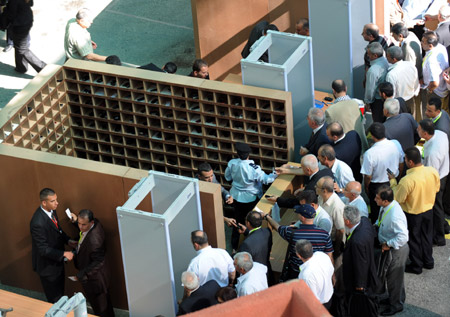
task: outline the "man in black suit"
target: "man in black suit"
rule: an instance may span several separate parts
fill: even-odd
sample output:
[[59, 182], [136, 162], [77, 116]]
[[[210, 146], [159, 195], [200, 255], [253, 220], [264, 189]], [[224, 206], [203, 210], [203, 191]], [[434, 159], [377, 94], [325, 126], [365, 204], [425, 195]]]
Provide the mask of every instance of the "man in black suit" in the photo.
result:
[[256, 24], [253, 28], [250, 33], [249, 38], [241, 53], [241, 57], [246, 58], [250, 53], [250, 49], [255, 42], [261, 37], [265, 34], [264, 33], [265, 28], [269, 26], [269, 22], [265, 21], [260, 21], [260, 22]]
[[98, 219], [95, 219], [92, 211], [87, 209], [82, 209], [77, 218], [80, 237], [74, 262], [76, 268], [79, 270], [75, 278], [81, 282], [86, 297], [94, 311], [95, 315], [102, 316], [114, 316], [114, 312], [108, 291], [109, 283], [109, 273], [105, 253], [105, 234], [102, 226]]
[[40, 198], [41, 204], [36, 210], [30, 222], [30, 229], [32, 240], [32, 262], [33, 270], [38, 273], [48, 302], [53, 303], [57, 302], [64, 294], [64, 284], [65, 280], [64, 267], [64, 261], [69, 261], [73, 259], [73, 253], [69, 251], [64, 251], [64, 244], [70, 244], [73, 248], [77, 245], [76, 241], [70, 240], [61, 227], [55, 210], [58, 206], [57, 195], [51, 188], [43, 188], [40, 193]]
[[338, 122], [331, 122], [328, 126], [326, 131], [327, 135], [331, 142], [336, 154], [336, 158], [346, 163], [352, 169], [353, 175], [356, 181], [361, 182], [362, 178], [360, 171], [361, 167], [360, 158], [362, 148], [361, 145], [361, 140], [357, 132], [353, 130], [346, 133], [345, 134], [342, 125]]
[[273, 285], [272, 271], [270, 261], [270, 254], [272, 246], [272, 233], [270, 229], [261, 227], [263, 220], [263, 216], [260, 212], [254, 211], [250, 211], [246, 217], [245, 226], [240, 224], [239, 232], [246, 237], [240, 246], [238, 252], [248, 252], [252, 257], [253, 261], [263, 264], [268, 268], [267, 276], [269, 285]]
[[197, 311], [214, 305], [218, 303], [216, 297], [216, 293], [220, 290], [220, 286], [215, 280], [211, 280], [207, 282], [201, 287], [197, 276], [194, 272], [186, 271], [182, 273], [181, 280], [184, 287], [184, 294], [182, 302], [179, 305], [178, 315], [182, 315]]
[[308, 124], [313, 131], [309, 140], [308, 143], [300, 148], [300, 155], [312, 154], [316, 156], [321, 145], [326, 144], [332, 144], [328, 138], [326, 133], [327, 125], [325, 121], [325, 115], [322, 109], [316, 108], [314, 107], [309, 110], [307, 118]]
[[[378, 278], [374, 258], [374, 241], [376, 233], [369, 219], [365, 217], [361, 217], [358, 208], [353, 206], [346, 206], [344, 209], [344, 224], [348, 230], [347, 241], [344, 251], [343, 258], [343, 265], [344, 283], [347, 300], [352, 295], [359, 292], [370, 296], [376, 290], [378, 283]], [[353, 307], [349, 307], [351, 313]], [[355, 314], [349, 313], [353, 316]]]
[[333, 171], [327, 167], [322, 168], [324, 169], [319, 169], [317, 157], [311, 154], [306, 154], [302, 159], [300, 168], [292, 166], [285, 164], [280, 168], [276, 168], [276, 172], [281, 175], [281, 174], [285, 174], [302, 175], [306, 176], [304, 182], [304, 188], [299, 189], [294, 192], [295, 196], [300, 190], [310, 190], [315, 191], [315, 186], [321, 177], [328, 176], [334, 179]]

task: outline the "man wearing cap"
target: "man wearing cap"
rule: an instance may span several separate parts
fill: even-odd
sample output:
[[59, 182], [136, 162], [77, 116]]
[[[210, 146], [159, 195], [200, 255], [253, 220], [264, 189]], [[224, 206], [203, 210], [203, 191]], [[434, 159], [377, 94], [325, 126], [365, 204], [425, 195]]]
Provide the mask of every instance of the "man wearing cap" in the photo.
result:
[[[277, 176], [276, 172], [268, 175], [263, 171], [260, 166], [255, 164], [254, 161], [249, 159], [249, 155], [252, 149], [247, 144], [238, 142], [235, 146], [238, 156], [238, 158], [230, 160], [225, 171], [225, 179], [232, 182], [230, 193], [234, 199], [233, 206], [234, 208], [235, 218], [238, 223], [243, 224], [247, 213], [252, 210], [262, 195], [262, 184], [269, 184], [273, 182]], [[233, 226], [232, 241], [232, 247], [234, 250], [238, 250], [239, 238], [239, 232], [237, 228]]]
[[92, 51], [97, 48], [97, 44], [91, 40], [90, 34], [87, 30], [93, 22], [92, 13], [87, 8], [83, 8], [78, 11], [76, 18], [70, 19], [66, 25], [64, 46], [66, 57], [66, 59], [72, 58], [77, 59], [82, 59], [96, 61], [106, 61], [107, 56], [98, 55]]
[[326, 231], [318, 227], [313, 224], [316, 213], [315, 209], [310, 205], [297, 205], [294, 210], [299, 216], [301, 223], [298, 228], [287, 226], [281, 226], [266, 213], [265, 218], [269, 223], [280, 235], [284, 239], [289, 242], [288, 251], [290, 254], [289, 261], [288, 278], [291, 279], [297, 278], [299, 274], [299, 266], [303, 264], [303, 261], [297, 257], [295, 246], [298, 240], [303, 239], [311, 241], [313, 247], [313, 251], [321, 251], [327, 254], [333, 262], [333, 246], [330, 237]]

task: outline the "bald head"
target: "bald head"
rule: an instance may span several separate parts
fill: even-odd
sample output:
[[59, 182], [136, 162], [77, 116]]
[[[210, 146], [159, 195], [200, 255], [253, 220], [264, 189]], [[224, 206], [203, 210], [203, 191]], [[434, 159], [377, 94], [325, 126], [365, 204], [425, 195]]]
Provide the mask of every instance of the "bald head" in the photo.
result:
[[346, 186], [344, 192], [345, 198], [346, 196], [349, 200], [349, 202], [350, 202], [356, 199], [361, 193], [361, 185], [359, 182], [355, 181], [350, 181]]
[[449, 5], [445, 5], [441, 7], [439, 11], [438, 18], [439, 22], [443, 22], [449, 20], [450, 20], [450, 7]]
[[303, 157], [301, 161], [301, 166], [305, 175], [309, 176], [315, 173], [319, 170], [318, 166], [318, 162], [317, 158], [313, 155], [312, 154], [308, 154]]
[[364, 26], [362, 34], [364, 40], [370, 42], [378, 38], [379, 34], [379, 29], [377, 25], [372, 23], [369, 23]]

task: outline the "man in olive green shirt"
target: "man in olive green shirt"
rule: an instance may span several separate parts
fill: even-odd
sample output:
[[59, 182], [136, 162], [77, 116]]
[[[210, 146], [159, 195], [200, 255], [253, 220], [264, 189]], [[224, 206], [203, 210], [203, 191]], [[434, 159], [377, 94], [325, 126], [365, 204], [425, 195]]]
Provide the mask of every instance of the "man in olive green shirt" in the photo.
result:
[[96, 61], [106, 61], [107, 56], [98, 55], [92, 51], [97, 48], [97, 44], [91, 40], [90, 34], [87, 30], [91, 25], [93, 21], [92, 15], [88, 9], [84, 8], [79, 10], [75, 18], [69, 20], [66, 26], [64, 47], [65, 49], [66, 58], [82, 59]]
[[412, 147], [405, 150], [405, 161], [408, 168], [406, 176], [403, 177], [398, 184], [394, 176], [389, 173], [390, 185], [393, 190], [395, 199], [401, 206], [406, 215], [408, 225], [409, 237], [408, 243], [410, 248], [409, 257], [412, 263], [406, 266], [405, 272], [417, 274], [421, 274], [423, 269], [434, 269], [434, 260], [432, 255], [433, 223], [433, 218], [432, 209], [435, 201], [435, 197], [440, 187], [440, 180], [439, 175], [435, 168], [422, 165], [420, 152], [416, 147]]

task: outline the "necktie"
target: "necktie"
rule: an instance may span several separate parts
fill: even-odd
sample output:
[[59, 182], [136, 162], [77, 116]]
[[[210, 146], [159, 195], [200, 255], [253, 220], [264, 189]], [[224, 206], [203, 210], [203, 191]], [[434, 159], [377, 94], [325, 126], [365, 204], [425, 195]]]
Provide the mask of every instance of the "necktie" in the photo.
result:
[[51, 219], [52, 221], [59, 230], [58, 224], [58, 221], [57, 221], [55, 216], [54, 215], [53, 210], [51, 213]]

